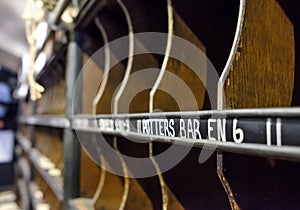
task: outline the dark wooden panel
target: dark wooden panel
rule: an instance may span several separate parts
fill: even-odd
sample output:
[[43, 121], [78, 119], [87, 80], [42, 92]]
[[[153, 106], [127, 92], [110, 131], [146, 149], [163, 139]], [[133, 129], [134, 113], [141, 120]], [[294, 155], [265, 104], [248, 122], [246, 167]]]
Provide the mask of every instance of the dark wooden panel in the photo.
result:
[[276, 0], [266, 0], [264, 1], [251, 1], [246, 3], [246, 13], [239, 46], [228, 78], [225, 85], [225, 89], [227, 104], [227, 108], [245, 108], [268, 107], [285, 107], [291, 105], [294, 82], [295, 52], [294, 32], [293, 25]]

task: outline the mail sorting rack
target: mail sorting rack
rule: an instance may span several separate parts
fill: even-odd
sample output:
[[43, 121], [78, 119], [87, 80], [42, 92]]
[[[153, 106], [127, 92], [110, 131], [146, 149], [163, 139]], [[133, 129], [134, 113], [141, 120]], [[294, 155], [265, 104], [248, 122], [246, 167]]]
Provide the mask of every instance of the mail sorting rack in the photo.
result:
[[[46, 90], [45, 95], [40, 101], [31, 104], [23, 103], [23, 116], [19, 117], [20, 127], [19, 131], [17, 134], [17, 139], [23, 151], [22, 166], [20, 169], [22, 175], [26, 174], [27, 193], [29, 194], [30, 206], [23, 209], [31, 209], [50, 208], [50, 204], [52, 209], [59, 209], [63, 206], [64, 196], [64, 188], [62, 172], [64, 166], [63, 139], [64, 133], [64, 128], [68, 128], [70, 123], [67, 118], [63, 117], [61, 112], [63, 107], [61, 103], [53, 99], [55, 93], [55, 98], [61, 100], [60, 97], [65, 98], [63, 90], [65, 89], [65, 83], [61, 78], [55, 87], [55, 85]], [[35, 115], [40, 117], [35, 118], [33, 113], [37, 113]], [[48, 79], [52, 76], [48, 74]]]
[[[227, 3], [202, 1], [150, 1], [124, 0], [102, 2], [92, 1], [84, 3], [70, 28], [67, 52], [55, 57], [61, 59], [58, 66], [66, 70], [59, 78], [65, 78], [53, 85], [47, 75], [57, 75], [57, 67], [44, 71], [44, 81], [50, 83], [48, 90], [36, 106], [37, 114], [33, 113], [20, 118], [20, 123], [29, 126], [20, 133], [20, 143], [27, 152], [27, 160], [32, 163], [33, 181], [30, 186], [37, 186], [42, 198], [54, 209], [202, 209], [289, 208], [296, 208], [299, 192], [297, 188], [299, 168], [298, 128], [299, 108], [279, 108], [298, 105], [298, 33], [299, 18], [295, 10], [298, 3], [270, 0], [258, 1], [244, 1]], [[134, 165], [126, 158], [117, 156], [113, 163], [109, 161], [114, 153], [107, 151], [117, 151], [130, 157], [147, 158], [151, 169], [157, 173], [150, 177], [139, 177], [138, 169], [145, 169], [143, 165]], [[188, 154], [168, 157], [172, 160], [178, 158], [178, 163], [168, 171], [161, 173], [164, 159], [159, 159], [159, 155], [175, 147], [179, 149], [188, 148]], [[147, 33], [148, 39], [137, 33], [154, 32], [165, 33], [154, 43], [149, 42], [149, 36], [156, 41], [156, 35]], [[122, 48], [115, 48], [110, 42], [124, 36]], [[185, 50], [185, 45], [177, 45], [181, 38], [194, 44]], [[51, 110], [56, 115], [46, 115], [37, 110]], [[51, 101], [61, 105], [54, 112]], [[160, 43], [159, 53], [153, 49], [156, 43]], [[123, 176], [115, 175], [112, 171], [119, 169]], [[198, 57], [194, 54], [198, 48], [202, 53]], [[24, 135], [33, 142], [31, 148]], [[152, 69], [151, 73], [141, 71], [145, 69]], [[127, 55], [122, 58], [121, 51]], [[202, 59], [206, 55], [210, 60]]]
[[[72, 192], [65, 194], [69, 185], [64, 183], [65, 179], [63, 177], [71, 177], [67, 173], [73, 173], [73, 177], [76, 181], [76, 174], [63, 162], [68, 153], [64, 151], [64, 144], [68, 142], [63, 139], [72, 139], [72, 132], [68, 131], [70, 127], [70, 123], [67, 117], [66, 103], [65, 101], [68, 95], [66, 88], [66, 78], [73, 78], [68, 72], [75, 74], [74, 65], [73, 61], [71, 65], [66, 63], [67, 56], [74, 56], [68, 60], [76, 59], [77, 51], [70, 45], [71, 36], [67, 29], [65, 24], [60, 20], [63, 13], [69, 6], [74, 6], [70, 1], [65, 1], [58, 1], [54, 9], [48, 12], [46, 15], [49, 27], [46, 38], [42, 46], [37, 49], [36, 61], [42, 54], [46, 55], [46, 62], [42, 70], [35, 77], [36, 81], [45, 87], [46, 89], [42, 98], [36, 102], [26, 101], [21, 102], [21, 115], [19, 119], [19, 129], [17, 135], [17, 141], [21, 150], [21, 155], [18, 159], [18, 180], [24, 180], [24, 186], [19, 188], [20, 200], [23, 209], [66, 209], [64, 202], [71, 196], [76, 195], [76, 189], [72, 189]], [[75, 158], [73, 163], [79, 165]], [[72, 68], [66, 72], [65, 68]], [[77, 147], [73, 143], [71, 147]], [[68, 151], [72, 152], [70, 146]]]

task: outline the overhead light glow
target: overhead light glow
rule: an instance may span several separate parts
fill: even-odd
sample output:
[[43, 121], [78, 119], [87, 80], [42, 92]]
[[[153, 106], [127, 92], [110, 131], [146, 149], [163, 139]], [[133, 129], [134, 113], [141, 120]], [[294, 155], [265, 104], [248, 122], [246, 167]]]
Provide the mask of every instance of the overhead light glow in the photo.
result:
[[37, 0], [36, 3], [37, 6], [41, 8], [42, 8], [44, 4], [43, 1], [39, 0]]

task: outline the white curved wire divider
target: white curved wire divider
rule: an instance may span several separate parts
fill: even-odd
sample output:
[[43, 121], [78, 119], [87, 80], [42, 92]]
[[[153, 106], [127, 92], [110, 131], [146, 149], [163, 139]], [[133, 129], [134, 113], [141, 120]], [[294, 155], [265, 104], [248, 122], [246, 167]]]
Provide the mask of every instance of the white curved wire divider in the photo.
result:
[[246, 0], [240, 0], [239, 12], [237, 24], [236, 31], [232, 47], [227, 61], [223, 71], [218, 82], [218, 101], [217, 106], [218, 104], [218, 109], [224, 109], [225, 107], [224, 102], [225, 102], [224, 85], [226, 80], [228, 76], [234, 60], [240, 41], [243, 27], [244, 23], [245, 10], [246, 4]]
[[[152, 113], [153, 111], [154, 101], [154, 97], [162, 80], [166, 70], [167, 65], [169, 60], [172, 44], [172, 40], [174, 24], [173, 15], [173, 9], [171, 0], [167, 0], [168, 25], [168, 35], [166, 49], [164, 58], [160, 72], [157, 79], [150, 92], [149, 105], [149, 112]], [[167, 192], [166, 185], [159, 166], [153, 156], [153, 144], [151, 141], [149, 144], [149, 157], [151, 160], [158, 174], [159, 181], [161, 186], [162, 198], [162, 208], [163, 210], [167, 210], [168, 208], [168, 200], [169, 200]]]
[[[96, 109], [97, 105], [102, 97], [103, 94], [107, 84], [109, 74], [110, 58], [110, 49], [108, 43], [108, 39], [107, 34], [103, 26], [100, 22], [98, 18], [95, 18], [95, 23], [101, 34], [103, 39], [104, 47], [104, 71], [103, 78], [98, 91], [94, 99], [93, 98], [92, 110], [92, 114], [95, 115], [96, 113]], [[101, 153], [101, 148], [97, 147], [96, 147], [100, 155], [100, 160], [102, 164], [101, 172], [99, 181], [97, 189], [92, 199], [93, 206], [95, 204], [101, 193], [105, 182], [106, 176], [105, 164], [105, 160], [102, 154]], [[92, 140], [96, 141], [96, 138]]]
[[[236, 31], [233, 43], [228, 60], [227, 61], [221, 76], [218, 82], [218, 98], [217, 105], [219, 110], [226, 108], [225, 100], [224, 85], [226, 80], [228, 76], [237, 52], [238, 47], [240, 43], [244, 21], [246, 5], [246, 0], [240, 0], [239, 11], [238, 19], [237, 24]], [[223, 153], [218, 151], [217, 156], [217, 175], [223, 186], [227, 195], [232, 210], [236, 210], [240, 209], [234, 197], [234, 195], [229, 184], [229, 183], [226, 178], [223, 171]]]
[[[132, 69], [133, 63], [134, 43], [134, 39], [133, 28], [131, 18], [128, 10], [124, 4], [121, 0], [117, 0], [117, 2], [121, 8], [125, 15], [128, 26], [129, 47], [128, 52], [128, 60], [126, 68], [124, 77], [118, 90], [113, 100], [113, 114], [117, 114], [118, 112], [118, 107], [120, 98], [122, 95], [128, 82], [129, 77]], [[128, 170], [125, 162], [124, 160], [120, 155], [120, 158], [124, 174], [124, 189], [122, 199], [119, 208], [119, 210], [123, 210], [125, 207], [128, 198], [129, 190], [129, 185]], [[117, 138], [115, 135], [113, 139], [114, 149], [119, 152], [118, 148], [117, 143]]]

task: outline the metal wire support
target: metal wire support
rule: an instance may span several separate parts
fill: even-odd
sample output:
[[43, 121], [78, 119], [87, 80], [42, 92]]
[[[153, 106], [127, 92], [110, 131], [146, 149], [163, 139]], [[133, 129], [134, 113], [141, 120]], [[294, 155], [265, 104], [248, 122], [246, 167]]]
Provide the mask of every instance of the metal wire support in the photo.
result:
[[[100, 32], [101, 33], [104, 45], [104, 57], [105, 55], [104, 62], [104, 72], [102, 81], [100, 85], [100, 87], [94, 99], [93, 98], [92, 110], [92, 114], [95, 115], [96, 111], [97, 105], [102, 97], [103, 94], [107, 84], [109, 74], [110, 56], [110, 50], [108, 44], [108, 39], [107, 34], [103, 26], [98, 18], [95, 18], [95, 23]], [[93, 207], [100, 195], [104, 185], [106, 177], [105, 162], [105, 160], [101, 152], [101, 148], [99, 147], [95, 147], [98, 151], [100, 156], [101, 166], [101, 173], [97, 189], [92, 199], [92, 201]], [[92, 139], [92, 140], [96, 146], [96, 138], [95, 134]]]
[[[167, 0], [168, 23], [168, 36], [166, 49], [164, 58], [160, 72], [156, 81], [153, 87], [150, 92], [149, 107], [149, 112], [151, 113], [153, 112], [154, 102], [154, 97], [165, 73], [169, 58], [172, 45], [172, 40], [174, 24], [173, 15], [173, 9], [171, 0]], [[167, 188], [159, 166], [153, 156], [153, 144], [151, 141], [149, 144], [149, 157], [154, 166], [158, 176], [161, 187], [162, 197], [162, 208], [163, 210], [167, 210], [168, 208], [168, 204], [169, 200], [167, 190]]]
[[224, 188], [229, 200], [230, 204], [232, 210], [240, 210], [240, 209], [236, 201], [233, 193], [229, 184], [229, 183], [226, 178], [223, 171], [223, 152], [219, 152], [218, 150], [217, 155], [217, 171], [218, 177], [220, 180]]
[[[231, 67], [240, 42], [240, 39], [244, 22], [245, 8], [246, 0], [240, 0], [239, 14], [238, 19], [234, 40], [230, 54], [222, 74], [219, 80], [218, 85], [218, 109], [220, 110], [226, 108], [225, 96], [224, 89], [224, 85], [228, 75]], [[218, 177], [222, 184], [229, 200], [230, 205], [232, 210], [238, 210], [240, 209], [236, 201], [233, 193], [229, 184], [229, 183], [226, 178], [223, 169], [223, 152], [219, 151], [217, 151], [217, 171]]]
[[[113, 114], [117, 114], [118, 112], [118, 107], [120, 98], [122, 95], [128, 82], [129, 77], [132, 69], [133, 63], [134, 43], [134, 39], [133, 28], [131, 18], [128, 10], [122, 1], [123, 0], [117, 0], [117, 2], [121, 8], [125, 15], [128, 27], [129, 44], [128, 55], [128, 60], [126, 68], [124, 77], [118, 90], [113, 100]], [[122, 199], [119, 208], [119, 210], [123, 210], [125, 207], [128, 198], [129, 190], [129, 186], [128, 169], [126, 164], [124, 160], [120, 154], [120, 159], [124, 175], [124, 189]], [[117, 144], [117, 138], [118, 137], [114, 136], [113, 141], [114, 149], [120, 153]]]

